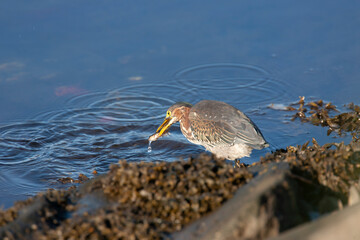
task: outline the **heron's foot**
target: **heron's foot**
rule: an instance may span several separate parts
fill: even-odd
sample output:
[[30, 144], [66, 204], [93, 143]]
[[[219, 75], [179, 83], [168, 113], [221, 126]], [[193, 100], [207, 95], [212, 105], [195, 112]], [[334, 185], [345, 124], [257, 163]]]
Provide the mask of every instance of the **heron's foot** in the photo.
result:
[[235, 164], [234, 163], [234, 168], [245, 168], [250, 165], [243, 163], [240, 162], [240, 159], [238, 159], [234, 160]]

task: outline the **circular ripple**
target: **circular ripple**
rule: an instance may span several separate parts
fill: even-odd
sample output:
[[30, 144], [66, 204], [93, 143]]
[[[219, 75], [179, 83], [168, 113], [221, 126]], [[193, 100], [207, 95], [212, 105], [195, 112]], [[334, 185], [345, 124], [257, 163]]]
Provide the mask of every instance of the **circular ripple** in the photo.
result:
[[[259, 67], [245, 64], [221, 63], [217, 64], [210, 64], [195, 66], [182, 70], [175, 74], [175, 79], [178, 85], [184, 86], [184, 88], [189, 89], [196, 92], [198, 99], [211, 99], [223, 101], [234, 104], [239, 102], [248, 104], [269, 102], [278, 98], [283, 98], [287, 93], [285, 84], [271, 76], [269, 72]], [[185, 96], [188, 94], [182, 94]]]
[[181, 85], [185, 85], [197, 88], [211, 89], [226, 90], [235, 88], [243, 88], [247, 87], [261, 84], [267, 81], [270, 74], [263, 69], [255, 66], [243, 64], [225, 63], [221, 63], [217, 64], [208, 64], [191, 67], [186, 69], [182, 70], [175, 74], [175, 78]]
[[[81, 173], [90, 176], [94, 169], [100, 173], [106, 172], [110, 164], [115, 163], [120, 159], [126, 159], [130, 161], [172, 161], [178, 158], [185, 151], [186, 153], [194, 149], [194, 145], [175, 140], [168, 142], [161, 140], [157, 143], [153, 144], [154, 150], [151, 155], [147, 151], [148, 142], [146, 138], [155, 132], [165, 114], [166, 109], [175, 102], [165, 97], [155, 97], [162, 94], [158, 91], [173, 89], [162, 86], [149, 86], [141, 85], [114, 90], [109, 92], [91, 93], [75, 97], [69, 100], [62, 111], [46, 112], [38, 115], [30, 122], [9, 124], [0, 128], [0, 171], [9, 173], [7, 178], [0, 178], [0, 187], [4, 190], [17, 189], [17, 194], [32, 194], [53, 186], [57, 179], [67, 176], [75, 178]], [[156, 89], [158, 94], [150, 93]], [[177, 144], [181, 144], [181, 148], [176, 148]], [[180, 92], [178, 88], [173, 92]], [[24, 181], [30, 185], [23, 185]]]
[[71, 99], [67, 102], [68, 109], [62, 111], [42, 113], [35, 119], [53, 121], [73, 121], [90, 122], [94, 121], [99, 122], [143, 122], [161, 118], [164, 117], [164, 113], [167, 108], [175, 102], [166, 98], [149, 96], [149, 94], [137, 94], [130, 91], [125, 92], [124, 88], [106, 93], [94, 93], [78, 96]]
[[117, 89], [111, 92], [113, 94], [117, 94], [122, 92], [140, 94], [138, 93], [145, 94], [149, 94], [154, 97], [166, 96], [167, 97], [171, 96], [179, 91], [183, 91], [185, 89], [182, 87], [178, 86], [174, 86], [173, 83], [169, 82], [170, 81], [166, 81], [164, 81], [169, 83], [167, 84], [145, 84], [133, 85]]
[[269, 80], [266, 84], [259, 85], [255, 86], [251, 86], [244, 88], [240, 89], [236, 88], [224, 90], [218, 89], [198, 89], [198, 96], [204, 96], [200, 99], [210, 99], [227, 102], [235, 106], [239, 107], [239, 105], [250, 105], [264, 103], [269, 103], [278, 99], [287, 99], [287, 93], [283, 87], [284, 87], [281, 83], [274, 81]]

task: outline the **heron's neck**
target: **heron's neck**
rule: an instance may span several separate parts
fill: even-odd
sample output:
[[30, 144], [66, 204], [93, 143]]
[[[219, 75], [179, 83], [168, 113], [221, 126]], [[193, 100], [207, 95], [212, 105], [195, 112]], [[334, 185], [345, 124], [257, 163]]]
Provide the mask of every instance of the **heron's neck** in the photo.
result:
[[190, 127], [190, 123], [189, 118], [190, 108], [185, 108], [183, 112], [183, 115], [181, 119], [180, 120], [180, 127], [183, 134], [187, 137], [188, 137], [192, 136]]

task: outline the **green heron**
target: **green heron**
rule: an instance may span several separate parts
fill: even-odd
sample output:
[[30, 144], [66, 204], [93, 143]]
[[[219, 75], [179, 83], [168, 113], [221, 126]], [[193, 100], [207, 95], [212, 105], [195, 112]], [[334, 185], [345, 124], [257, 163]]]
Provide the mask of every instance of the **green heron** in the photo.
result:
[[166, 116], [163, 122], [157, 130], [156, 133], [149, 137], [150, 142], [155, 141], [168, 131], [171, 125], [179, 121], [181, 130], [184, 136], [191, 142], [195, 144], [204, 146], [209, 151], [218, 157], [232, 160], [236, 160], [246, 156], [250, 156], [252, 149], [262, 149], [269, 146], [259, 129], [244, 113], [232, 106], [223, 102], [211, 100], [203, 100], [193, 106], [185, 102], [178, 102], [168, 108]]

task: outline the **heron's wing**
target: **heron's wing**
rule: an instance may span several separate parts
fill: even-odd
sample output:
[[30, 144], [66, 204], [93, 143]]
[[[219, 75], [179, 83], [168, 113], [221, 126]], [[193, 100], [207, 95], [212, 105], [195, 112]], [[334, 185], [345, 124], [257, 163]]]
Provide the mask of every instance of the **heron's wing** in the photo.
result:
[[216, 121], [204, 119], [190, 114], [189, 118], [192, 131], [194, 137], [197, 141], [205, 143], [209, 145], [233, 145], [236, 137], [236, 133], [230, 125], [225, 122], [221, 121]]
[[194, 137], [197, 140], [212, 145], [232, 145], [238, 143], [246, 144], [256, 149], [261, 149], [265, 146], [266, 142], [263, 137], [260, 131], [257, 127], [246, 115], [239, 111], [239, 113], [242, 116], [235, 119], [222, 118], [218, 118], [220, 117], [209, 119], [209, 115], [205, 116], [204, 114], [197, 114], [194, 112], [190, 112], [189, 117], [190, 123]]
[[[200, 141], [206, 137], [215, 138], [214, 141], [219, 143], [230, 144], [239, 143], [246, 144], [254, 148], [259, 149], [263, 148], [266, 144], [265, 140], [257, 126], [252, 122], [248, 116], [239, 110], [228, 104], [221, 102], [209, 100], [203, 100], [192, 107], [189, 114], [189, 119], [196, 133], [196, 127], [200, 129], [198, 135]], [[215, 131], [214, 133], [210, 131]]]
[[259, 149], [263, 148], [266, 144], [266, 141], [265, 141], [263, 136], [257, 126], [244, 114], [247, 117], [244, 117], [235, 124], [232, 125], [236, 132], [236, 141], [234, 142], [240, 143], [244, 143], [254, 148]]

